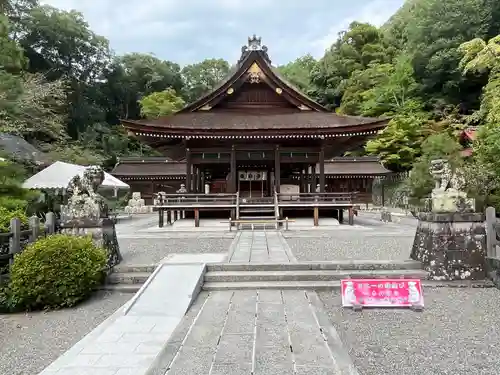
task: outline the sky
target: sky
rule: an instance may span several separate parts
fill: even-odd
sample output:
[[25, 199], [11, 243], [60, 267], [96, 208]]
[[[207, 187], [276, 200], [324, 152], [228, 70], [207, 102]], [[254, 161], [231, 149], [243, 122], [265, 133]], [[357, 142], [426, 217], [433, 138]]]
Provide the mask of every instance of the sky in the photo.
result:
[[404, 0], [144, 0], [43, 0], [40, 2], [67, 10], [74, 9], [82, 13], [94, 32], [109, 39], [111, 47], [117, 54], [133, 52], [152, 53], [160, 58], [173, 61], [183, 65], [199, 62], [207, 58], [223, 58], [232, 63], [236, 62], [240, 55], [242, 46], [247, 44], [247, 38], [254, 34], [262, 38], [262, 44], [267, 45], [269, 55], [274, 65], [284, 64], [308, 53], [319, 59], [337, 37], [338, 33], [346, 28], [354, 20], [371, 23], [378, 26], [382, 24], [403, 4]]

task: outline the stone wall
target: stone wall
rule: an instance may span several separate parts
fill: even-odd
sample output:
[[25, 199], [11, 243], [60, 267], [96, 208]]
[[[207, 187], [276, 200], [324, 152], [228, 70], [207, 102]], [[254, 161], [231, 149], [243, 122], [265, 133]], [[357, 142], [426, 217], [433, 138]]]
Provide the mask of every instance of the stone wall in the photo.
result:
[[433, 280], [483, 280], [486, 276], [485, 260], [486, 254], [486, 232], [484, 223], [485, 219], [484, 214], [474, 213], [441, 213], [421, 212], [416, 215], [419, 221], [410, 257], [415, 260], [421, 261], [425, 270], [429, 272], [429, 278]]

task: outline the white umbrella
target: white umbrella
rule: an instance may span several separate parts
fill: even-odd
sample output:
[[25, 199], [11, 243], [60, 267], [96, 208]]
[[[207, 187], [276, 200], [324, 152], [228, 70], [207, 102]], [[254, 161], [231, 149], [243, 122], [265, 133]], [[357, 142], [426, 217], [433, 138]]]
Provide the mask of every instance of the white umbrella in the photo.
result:
[[[86, 168], [87, 167], [58, 161], [26, 180], [22, 186], [27, 189], [39, 189], [43, 190], [56, 189], [66, 189], [68, 186], [72, 178], [77, 175], [82, 176]], [[115, 190], [122, 189], [130, 189], [130, 186], [122, 181], [105, 172], [105, 178], [100, 188], [110, 188]]]

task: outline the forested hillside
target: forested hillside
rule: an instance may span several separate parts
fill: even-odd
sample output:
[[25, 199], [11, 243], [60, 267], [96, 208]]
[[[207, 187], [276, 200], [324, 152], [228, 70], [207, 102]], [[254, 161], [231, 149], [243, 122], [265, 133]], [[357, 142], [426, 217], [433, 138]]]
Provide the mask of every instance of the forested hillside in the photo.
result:
[[[369, 116], [390, 116], [392, 120], [385, 131], [367, 144], [365, 152], [379, 156], [387, 167], [395, 171], [406, 171], [414, 167], [416, 179], [426, 181], [412, 184], [413, 193], [420, 196], [428, 190], [428, 175], [417, 177], [431, 157], [446, 156], [463, 164], [463, 158], [454, 158], [460, 147], [457, 136], [466, 126], [481, 126], [473, 158], [466, 162], [476, 182], [500, 175], [500, 137], [497, 130], [500, 125], [500, 3], [496, 0], [407, 0], [403, 7], [380, 28], [369, 24], [354, 22], [338, 38], [318, 61], [308, 54], [279, 68], [289, 81], [329, 108], [343, 114]], [[91, 30], [81, 14], [38, 5], [36, 0], [0, 0], [0, 131], [19, 135], [55, 158], [80, 163], [101, 163], [109, 169], [119, 156], [154, 154], [150, 148], [124, 133], [119, 123], [120, 118], [136, 119], [171, 114], [213, 87], [231, 70], [230, 63], [216, 57], [186, 67], [146, 54], [132, 53], [121, 56], [114, 55], [108, 41]], [[487, 196], [495, 188], [481, 185]]]

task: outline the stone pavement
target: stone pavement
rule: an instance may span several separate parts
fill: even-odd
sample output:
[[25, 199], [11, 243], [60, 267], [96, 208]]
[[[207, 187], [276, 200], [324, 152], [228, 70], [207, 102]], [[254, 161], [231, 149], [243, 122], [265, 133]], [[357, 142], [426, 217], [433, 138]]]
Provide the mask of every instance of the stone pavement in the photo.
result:
[[[128, 375], [145, 375], [154, 364], [156, 358], [161, 352], [170, 336], [182, 319], [201, 289], [205, 264], [166, 264], [159, 266], [141, 289], [123, 308], [119, 310], [44, 370], [40, 375]], [[182, 283], [177, 282], [182, 278]]]
[[230, 248], [229, 262], [235, 262], [272, 263], [288, 263], [294, 259], [280, 231], [243, 231], [238, 233]]
[[230, 374], [235, 375], [272, 375], [293, 374], [300, 375], [355, 374], [347, 354], [340, 346], [340, 341], [330, 334], [331, 327], [325, 314], [317, 303], [315, 293], [299, 291], [262, 290], [264, 291], [226, 291], [212, 292], [208, 297], [180, 347], [172, 352], [165, 354], [173, 359], [165, 375], [203, 374], [212, 375]]
[[[200, 374], [215, 375], [229, 374], [234, 375], [280, 375], [284, 374], [305, 375], [354, 375], [358, 374], [320, 302], [316, 292], [300, 290], [247, 290], [243, 291], [214, 291], [209, 294], [200, 311], [187, 332], [180, 345], [169, 345], [169, 350], [163, 355], [167, 358], [166, 375]], [[287, 263], [296, 261], [281, 233], [277, 231], [243, 231], [238, 233], [231, 246], [229, 259], [229, 263]]]

